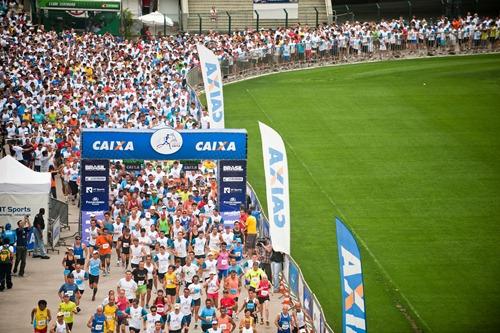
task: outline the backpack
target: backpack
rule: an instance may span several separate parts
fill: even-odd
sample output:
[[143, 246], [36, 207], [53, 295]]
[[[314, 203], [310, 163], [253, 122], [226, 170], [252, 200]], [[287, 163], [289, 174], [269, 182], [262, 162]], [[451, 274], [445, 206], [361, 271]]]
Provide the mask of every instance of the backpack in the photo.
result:
[[5, 247], [2, 247], [0, 251], [0, 264], [7, 264], [11, 263], [11, 253], [9, 249]]

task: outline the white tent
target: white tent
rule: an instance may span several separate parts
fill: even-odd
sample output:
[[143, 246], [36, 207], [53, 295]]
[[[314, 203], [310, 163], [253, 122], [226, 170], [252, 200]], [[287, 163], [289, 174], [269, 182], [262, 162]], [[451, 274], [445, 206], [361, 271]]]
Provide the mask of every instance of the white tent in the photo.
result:
[[174, 24], [171, 18], [157, 11], [151, 13], [138, 17], [139, 20], [145, 24], [156, 25], [160, 25], [173, 26]]
[[48, 207], [51, 183], [51, 174], [47, 172], [36, 172], [30, 169], [9, 155], [0, 160], [0, 224], [3, 225], [10, 222], [14, 229], [18, 221], [24, 216], [29, 214], [31, 223], [37, 213], [38, 214], [40, 208], [45, 208], [45, 220], [47, 225], [48, 213]]

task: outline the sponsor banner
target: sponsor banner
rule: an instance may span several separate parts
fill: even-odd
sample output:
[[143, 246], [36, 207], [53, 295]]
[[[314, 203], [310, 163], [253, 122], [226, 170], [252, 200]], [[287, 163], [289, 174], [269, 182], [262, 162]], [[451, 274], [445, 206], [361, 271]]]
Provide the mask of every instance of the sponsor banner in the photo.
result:
[[181, 159], [180, 164], [182, 164], [182, 170], [185, 172], [195, 171], [199, 170], [201, 161], [197, 160], [182, 160]]
[[207, 159], [220, 160], [245, 160], [247, 156], [247, 130], [187, 130], [179, 131], [169, 128], [164, 128], [157, 130], [111, 129], [82, 129], [82, 159], [115, 159], [122, 160], [126, 159], [157, 160]]
[[219, 194], [219, 209], [221, 213], [230, 212], [237, 212], [239, 220], [240, 209], [243, 205], [246, 209], [246, 172], [247, 164], [246, 160], [236, 160], [232, 161], [226, 160], [220, 160], [218, 164]]
[[342, 302], [343, 332], [356, 333], [366, 332], [366, 319], [363, 278], [360, 252], [356, 242], [352, 234], [342, 222], [339, 218], [336, 218], [336, 227], [339, 259]]
[[[48, 205], [49, 194], [36, 194], [15, 193], [11, 194], [7, 193], [0, 193], [0, 224], [4, 226], [5, 224], [10, 223], [14, 229], [17, 228], [17, 222], [22, 219], [27, 215], [28, 215], [32, 224], [35, 216], [39, 212], [40, 208], [44, 208], [46, 213], [44, 217], [47, 222], [49, 212]], [[46, 230], [45, 228], [44, 234], [46, 234]]]
[[81, 169], [81, 209], [84, 211], [92, 211], [109, 210], [109, 160], [93, 160], [83, 159]]
[[281, 136], [271, 128], [264, 124], [259, 122], [262, 142], [263, 157], [266, 186], [267, 202], [270, 230], [270, 234], [274, 250], [288, 254], [290, 254], [290, 218], [289, 195], [288, 168], [286, 150]]
[[288, 278], [290, 289], [291, 290], [293, 294], [298, 295], [299, 293], [299, 272], [298, 268], [294, 262], [289, 260]]
[[305, 282], [304, 280], [303, 283], [303, 295], [301, 300], [304, 310], [309, 317], [312, 318], [313, 312], [313, 303], [312, 294]]
[[239, 220], [240, 216], [240, 212], [239, 210], [237, 211], [228, 211], [220, 212], [220, 214], [222, 217], [224, 221], [224, 225], [228, 225], [232, 227], [234, 227], [234, 222], [240, 221]]
[[[120, 11], [121, 5], [121, 0], [105, 0], [103, 1], [87, 0], [39, 0], [37, 2], [37, 7], [40, 9], [68, 10], [73, 11], [91, 10], [96, 11]], [[78, 15], [72, 14], [74, 16]]]
[[93, 213], [94, 214], [96, 218], [96, 220], [103, 220], [104, 216], [104, 211], [81, 211], [81, 236], [82, 242], [86, 244], [87, 245], [89, 244], [90, 236], [90, 217]]
[[207, 101], [207, 107], [210, 119], [210, 129], [217, 129], [224, 128], [224, 112], [223, 89], [221, 70], [219, 61], [216, 55], [210, 50], [201, 44], [197, 44], [197, 49], [200, 61], [201, 70], [204, 83], [204, 89]]
[[140, 172], [144, 167], [144, 163], [143, 165], [144, 160], [123, 160], [122, 162], [127, 172]]

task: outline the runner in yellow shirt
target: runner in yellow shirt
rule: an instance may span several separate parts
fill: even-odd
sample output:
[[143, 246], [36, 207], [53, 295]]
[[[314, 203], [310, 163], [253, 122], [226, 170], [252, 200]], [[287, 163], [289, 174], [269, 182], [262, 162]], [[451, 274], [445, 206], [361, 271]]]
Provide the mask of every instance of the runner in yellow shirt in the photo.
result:
[[105, 305], [103, 309], [104, 314], [106, 318], [104, 325], [104, 333], [112, 333], [115, 331], [118, 307], [115, 303], [115, 297], [116, 296], [113, 295], [109, 296], [108, 304]]
[[47, 333], [48, 325], [51, 320], [51, 315], [50, 311], [47, 307], [47, 302], [44, 300], [39, 300], [37, 307], [33, 308], [31, 312], [31, 323], [33, 324], [35, 333]]
[[72, 330], [74, 319], [74, 314], [77, 313], [77, 307], [75, 303], [71, 301], [69, 296], [66, 292], [63, 297], [63, 301], [59, 306], [59, 311], [63, 313], [64, 315], [64, 320], [70, 330]]

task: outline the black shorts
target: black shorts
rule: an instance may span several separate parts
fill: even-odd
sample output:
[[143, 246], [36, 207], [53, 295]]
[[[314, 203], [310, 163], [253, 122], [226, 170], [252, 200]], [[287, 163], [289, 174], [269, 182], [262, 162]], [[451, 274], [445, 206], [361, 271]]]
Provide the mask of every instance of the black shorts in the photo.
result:
[[137, 329], [132, 327], [129, 327], [129, 330], [132, 331], [136, 333], [140, 333], [141, 329]]
[[201, 306], [201, 298], [194, 300], [193, 301], [193, 305], [196, 306]]
[[123, 316], [118, 316], [118, 318], [117, 322], [118, 326], [125, 325], [127, 325], [127, 323], [128, 325], [127, 318]]
[[188, 327], [191, 323], [192, 317], [191, 313], [190, 315], [184, 315], [183, 319], [182, 319], [186, 324]]
[[81, 265], [83, 268], [85, 265], [85, 259], [83, 258], [79, 259], [77, 259], [76, 262], [77, 263]]
[[128, 247], [123, 247], [122, 245], [121, 249], [121, 253], [124, 254], [130, 254], [130, 248]]
[[263, 304], [265, 301], [269, 301], [270, 300], [269, 296], [265, 296], [267, 297], [258, 297], [259, 304]]
[[93, 284], [94, 283], [98, 284], [99, 280], [99, 276], [94, 276], [89, 274], [89, 284]]
[[147, 281], [147, 290], [152, 290], [153, 286], [153, 279], [151, 279]]
[[79, 288], [79, 291], [80, 295], [83, 295], [85, 290], [84, 289], [80, 290]]
[[107, 254], [103, 255], [100, 255], [100, 259], [103, 264], [105, 261], [105, 259], [109, 259], [111, 258], [111, 254]]
[[176, 288], [165, 288], [165, 295], [174, 296], [176, 296]]
[[212, 328], [212, 325], [210, 324], [201, 324], [201, 329], [203, 332], [207, 332], [208, 330], [208, 329]]
[[181, 333], [181, 329], [177, 330], [169, 330], [169, 333]]
[[130, 264], [132, 269], [132, 270], [139, 267], [139, 264], [130, 263], [132, 264]]
[[205, 259], [206, 255], [195, 255], [195, 258], [198, 259]]
[[186, 257], [179, 257], [175, 256], [175, 260], [178, 260], [176, 259], [180, 260], [181, 267], [182, 266], [184, 266], [186, 261]]
[[164, 277], [166, 273], [157, 273], [158, 279], [163, 281], [164, 279]]

